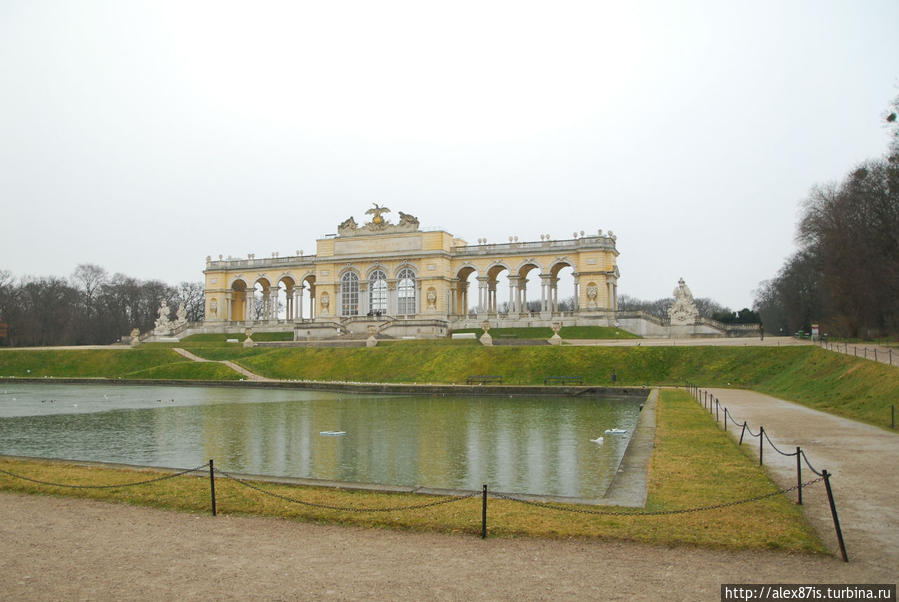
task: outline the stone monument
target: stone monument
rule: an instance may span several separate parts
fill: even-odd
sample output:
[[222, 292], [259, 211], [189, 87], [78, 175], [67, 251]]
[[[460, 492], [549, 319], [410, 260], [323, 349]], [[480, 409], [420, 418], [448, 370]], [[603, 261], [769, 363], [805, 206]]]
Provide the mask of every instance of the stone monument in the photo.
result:
[[252, 328], [246, 328], [245, 330], [246, 338], [242, 345], [245, 348], [251, 348], [255, 347], [256, 342], [251, 339], [253, 332]]
[[692, 325], [696, 323], [699, 313], [690, 290], [685, 283], [684, 279], [680, 278], [678, 282], [678, 286], [674, 289], [673, 294], [675, 301], [668, 311], [670, 322], [672, 326]]
[[154, 334], [158, 336], [166, 336], [171, 334], [172, 328], [172, 323], [169, 318], [169, 309], [166, 300], [163, 298], [157, 313], [159, 318], [155, 321]]
[[485, 320], [482, 323], [481, 327], [484, 332], [479, 339], [482, 345], [489, 346], [493, 346], [491, 334], [489, 335], [490, 326], [489, 321]]
[[377, 341], [376, 337], [377, 327], [374, 325], [368, 325], [367, 327], [369, 335], [368, 339], [366, 341], [366, 347], [373, 347], [377, 345]]
[[186, 310], [185, 305], [183, 301], [181, 301], [176, 312], [176, 319], [172, 326], [172, 331], [179, 331], [186, 327], [188, 323], [186, 316]]
[[551, 325], [554, 334], [552, 336], [548, 341], [551, 345], [562, 345], [562, 339], [559, 334], [561, 327], [561, 322], [553, 322]]

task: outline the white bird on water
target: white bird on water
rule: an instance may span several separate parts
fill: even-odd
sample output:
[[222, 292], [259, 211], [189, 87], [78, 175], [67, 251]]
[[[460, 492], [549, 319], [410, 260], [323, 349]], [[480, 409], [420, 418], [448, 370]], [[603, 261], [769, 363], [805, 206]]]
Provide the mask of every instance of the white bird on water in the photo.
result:
[[598, 444], [602, 444], [604, 443], [604, 439], [603, 437], [599, 437], [595, 439], [591, 439], [590, 441]]

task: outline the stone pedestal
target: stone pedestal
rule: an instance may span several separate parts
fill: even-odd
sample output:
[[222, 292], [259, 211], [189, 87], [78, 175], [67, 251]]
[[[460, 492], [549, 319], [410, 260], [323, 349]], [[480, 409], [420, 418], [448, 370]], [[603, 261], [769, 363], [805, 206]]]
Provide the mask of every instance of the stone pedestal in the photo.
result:
[[554, 333], [548, 341], [552, 345], [562, 345], [562, 339], [559, 334], [561, 327], [561, 323], [555, 322], [557, 323], [552, 323], [551, 327]]
[[242, 345], [245, 348], [251, 348], [255, 347], [255, 341], [253, 341], [251, 337], [253, 332], [251, 328], [248, 328], [245, 330], [246, 338]]
[[373, 347], [377, 345], [377, 340], [375, 335], [377, 330], [377, 326], [370, 325], [366, 328], [368, 328], [369, 337], [366, 341], [366, 347]]
[[481, 326], [484, 332], [479, 339], [482, 345], [489, 346], [493, 346], [491, 334], [489, 336], [490, 323], [486, 320], [484, 320]]

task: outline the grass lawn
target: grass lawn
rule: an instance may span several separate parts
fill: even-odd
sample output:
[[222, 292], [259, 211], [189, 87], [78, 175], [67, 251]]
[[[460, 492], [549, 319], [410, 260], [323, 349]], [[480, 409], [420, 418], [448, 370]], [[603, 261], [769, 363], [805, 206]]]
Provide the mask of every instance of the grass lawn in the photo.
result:
[[[600, 515], [567, 512], [500, 499], [488, 500], [488, 527], [491, 536], [610, 538], [664, 544], [686, 544], [728, 548], [774, 549], [820, 553], [826, 552], [792, 500], [777, 494], [762, 501], [694, 513], [658, 516], [632, 516], [642, 510], [624, 510], [625, 515]], [[657, 414], [656, 448], [651, 462], [647, 511], [684, 509], [744, 499], [777, 491], [777, 487], [714, 423], [713, 419], [683, 391], [662, 391]], [[263, 515], [305, 521], [421, 531], [479, 534], [481, 498], [477, 497], [426, 508], [387, 512], [359, 512], [316, 508], [265, 495], [226, 479], [216, 480], [217, 507], [220, 513]], [[142, 486], [105, 489], [70, 489], [37, 484], [0, 473], [0, 488], [11, 491], [95, 498], [193, 512], [208, 512], [210, 505], [208, 476], [180, 477]], [[0, 469], [39, 480], [75, 484], [112, 484], [139, 481], [156, 476], [154, 472], [78, 466], [59, 461], [37, 461], [0, 458]], [[257, 483], [263, 490], [310, 503], [353, 508], [386, 508], [427, 503], [435, 499], [424, 496]], [[571, 509], [623, 512], [619, 509], [588, 506], [564, 506]], [[807, 495], [823, 495], [823, 486], [814, 486]]]

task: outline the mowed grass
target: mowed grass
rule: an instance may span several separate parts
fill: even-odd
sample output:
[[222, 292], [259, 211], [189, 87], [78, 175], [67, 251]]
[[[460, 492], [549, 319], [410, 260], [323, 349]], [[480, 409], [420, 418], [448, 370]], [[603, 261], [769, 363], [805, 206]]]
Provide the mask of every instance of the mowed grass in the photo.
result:
[[133, 349], [123, 348], [119, 349], [87, 350], [0, 350], [0, 377], [61, 378], [157, 379], [162, 380], [236, 380], [242, 378], [240, 374], [221, 364], [189, 361], [169, 348], [141, 348]]
[[[488, 529], [491, 536], [511, 537], [610, 538], [661, 544], [688, 544], [727, 548], [778, 549], [799, 552], [826, 552], [791, 499], [779, 494], [762, 501], [705, 511], [659, 516], [638, 516], [643, 510], [560, 504], [561, 510], [492, 498], [488, 504]], [[656, 443], [650, 469], [648, 511], [685, 509], [735, 501], [778, 491], [775, 485], [716, 427], [713, 420], [684, 391], [663, 391], [658, 405]], [[224, 478], [215, 481], [218, 513], [261, 515], [313, 522], [446, 533], [480, 534], [481, 496], [429, 507], [385, 512], [363, 512], [317, 508], [266, 495]], [[0, 488], [11, 491], [92, 498], [200, 513], [210, 512], [209, 474], [174, 478], [147, 485], [107, 489], [70, 489], [33, 483], [0, 473]], [[0, 458], [0, 469], [32, 478], [57, 483], [105, 485], [139, 481], [163, 474], [152, 471], [80, 466], [62, 462]], [[372, 509], [422, 505], [441, 499], [428, 496], [263, 483], [253, 483], [265, 491], [304, 502], [345, 508]], [[615, 512], [619, 515], [586, 514], [569, 510]], [[806, 495], [824, 495], [822, 487], [808, 489]]]
[[185, 358], [170, 349], [162, 348], [142, 348], [130, 349], [118, 349], [52, 350], [30, 349], [26, 350], [6, 349], [0, 350], [0, 377], [81, 377], [122, 378], [134, 373], [143, 372], [171, 364], [183, 363]]

